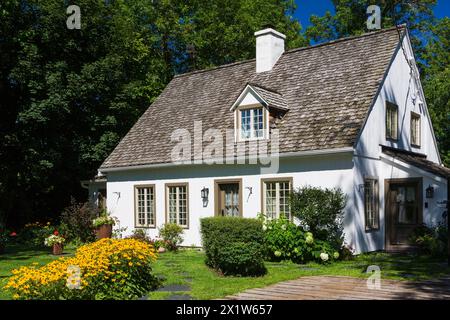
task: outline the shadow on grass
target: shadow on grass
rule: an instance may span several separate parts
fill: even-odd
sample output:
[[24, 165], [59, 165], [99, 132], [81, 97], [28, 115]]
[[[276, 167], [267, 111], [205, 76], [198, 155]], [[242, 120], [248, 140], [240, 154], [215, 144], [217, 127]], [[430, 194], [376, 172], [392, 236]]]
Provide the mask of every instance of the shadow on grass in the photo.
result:
[[355, 258], [351, 267], [356, 268], [360, 268], [361, 272], [366, 272], [368, 266], [373, 265], [379, 266], [381, 271], [381, 275], [407, 280], [413, 280], [436, 279], [442, 277], [450, 276], [450, 268], [448, 265], [446, 260], [433, 258], [426, 256], [422, 256], [415, 253], [406, 253], [398, 254], [379, 252], [361, 255]]

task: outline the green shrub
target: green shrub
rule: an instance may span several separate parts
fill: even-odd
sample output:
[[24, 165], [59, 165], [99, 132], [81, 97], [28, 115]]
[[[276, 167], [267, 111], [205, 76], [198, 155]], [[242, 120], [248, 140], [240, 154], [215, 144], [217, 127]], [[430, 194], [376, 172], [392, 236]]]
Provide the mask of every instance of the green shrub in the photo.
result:
[[346, 196], [339, 188], [335, 189], [324, 189], [306, 186], [297, 189], [291, 193], [290, 200], [291, 209], [293, 216], [297, 217], [304, 228], [312, 232], [318, 238], [332, 243], [334, 247], [340, 248], [343, 241], [343, 216], [346, 203]]
[[56, 229], [56, 227], [52, 226], [50, 222], [45, 223], [35, 222], [26, 224], [18, 234], [17, 239], [18, 242], [30, 246], [43, 247], [46, 238], [50, 236]]
[[416, 228], [413, 233], [409, 240], [416, 245], [420, 254], [430, 255], [430, 256], [438, 258], [443, 258], [447, 256], [448, 248], [448, 230], [447, 226], [443, 224], [440, 224], [432, 228], [423, 225]]
[[203, 246], [205, 252], [207, 265], [226, 275], [235, 275], [256, 276], [264, 274], [266, 270], [263, 259], [263, 251], [264, 235], [261, 221], [254, 219], [231, 217], [211, 217], [201, 219], [201, 230]]
[[172, 223], [165, 223], [159, 230], [159, 235], [162, 239], [161, 246], [170, 251], [174, 251], [178, 250], [179, 245], [183, 242], [183, 236], [182, 238], [183, 232], [184, 232], [182, 227], [176, 224]]
[[296, 263], [305, 263], [311, 261], [315, 261], [323, 263], [339, 259], [339, 254], [329, 242], [318, 239], [316, 239], [313, 233], [307, 232], [301, 227], [286, 219], [275, 219], [266, 221], [264, 228], [265, 242], [265, 252], [268, 259], [274, 261], [290, 260]]
[[59, 229], [66, 237], [69, 242], [80, 243], [86, 243], [95, 241], [95, 229], [91, 222], [99, 215], [99, 209], [95, 205], [88, 202], [84, 203], [77, 203], [73, 197], [71, 203], [68, 207], [64, 209], [61, 215], [61, 224]]
[[260, 245], [258, 245], [253, 242], [248, 243], [242, 242], [232, 242], [219, 249], [220, 263], [220, 270], [225, 275], [257, 276], [265, 274], [266, 270], [264, 264], [263, 254]]

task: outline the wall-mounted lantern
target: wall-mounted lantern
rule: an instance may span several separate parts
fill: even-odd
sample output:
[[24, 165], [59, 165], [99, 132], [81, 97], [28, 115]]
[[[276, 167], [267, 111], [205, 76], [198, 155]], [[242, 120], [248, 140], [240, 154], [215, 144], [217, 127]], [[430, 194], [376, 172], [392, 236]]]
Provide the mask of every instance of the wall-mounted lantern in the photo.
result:
[[209, 195], [209, 189], [205, 187], [201, 190], [201, 197], [203, 200], [207, 200]]
[[210, 188], [203, 187], [203, 189], [201, 191], [201, 196], [203, 204], [203, 207], [206, 207], [208, 205], [209, 189]]
[[433, 186], [429, 185], [428, 189], [427, 187], [426, 190], [426, 198], [433, 198], [434, 196], [434, 190]]

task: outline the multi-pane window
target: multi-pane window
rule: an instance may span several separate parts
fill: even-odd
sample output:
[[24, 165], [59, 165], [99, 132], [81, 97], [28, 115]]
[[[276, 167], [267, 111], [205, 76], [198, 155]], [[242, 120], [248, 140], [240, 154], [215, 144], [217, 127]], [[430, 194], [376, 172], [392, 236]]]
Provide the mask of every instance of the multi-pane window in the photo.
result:
[[169, 223], [175, 223], [183, 227], [188, 227], [188, 189], [187, 185], [168, 185], [167, 188], [167, 204], [168, 208], [167, 217]]
[[289, 198], [291, 190], [291, 181], [288, 180], [284, 181], [265, 181], [263, 184], [263, 204], [264, 208], [263, 209], [264, 213], [268, 219], [274, 219], [282, 217], [290, 219], [291, 218], [289, 202]]
[[411, 129], [411, 144], [416, 146], [420, 146], [421, 140], [420, 142], [421, 128], [421, 122], [420, 115], [415, 113], [411, 113], [411, 125], [410, 123]]
[[262, 138], [264, 135], [264, 123], [263, 108], [256, 108], [252, 109], [246, 109], [240, 110], [240, 139], [253, 139]]
[[397, 140], [398, 136], [398, 106], [392, 103], [388, 102], [387, 101], [386, 108], [386, 138], [389, 139]]
[[136, 216], [135, 219], [136, 223], [136, 227], [155, 227], [155, 195], [154, 186], [137, 186], [135, 190], [136, 212], [135, 211]]
[[379, 218], [378, 201], [379, 203], [378, 194], [378, 181], [375, 179], [365, 179], [364, 186], [364, 197], [365, 219], [365, 226], [366, 230], [375, 230], [379, 229]]

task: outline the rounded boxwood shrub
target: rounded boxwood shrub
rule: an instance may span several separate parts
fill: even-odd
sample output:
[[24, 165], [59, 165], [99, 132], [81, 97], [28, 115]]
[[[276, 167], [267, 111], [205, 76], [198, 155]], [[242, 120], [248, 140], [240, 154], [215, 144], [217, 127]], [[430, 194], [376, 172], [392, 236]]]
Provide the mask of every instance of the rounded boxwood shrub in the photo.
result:
[[219, 250], [219, 265], [220, 269], [224, 275], [240, 275], [244, 276], [249, 275], [253, 276], [265, 274], [266, 270], [264, 264], [262, 251], [260, 245], [253, 242], [248, 243], [240, 242], [231, 242]]
[[226, 275], [236, 275], [255, 276], [264, 274], [266, 271], [263, 259], [263, 251], [264, 235], [261, 220], [235, 217], [210, 217], [201, 219], [201, 230], [203, 246], [205, 252], [207, 265]]

